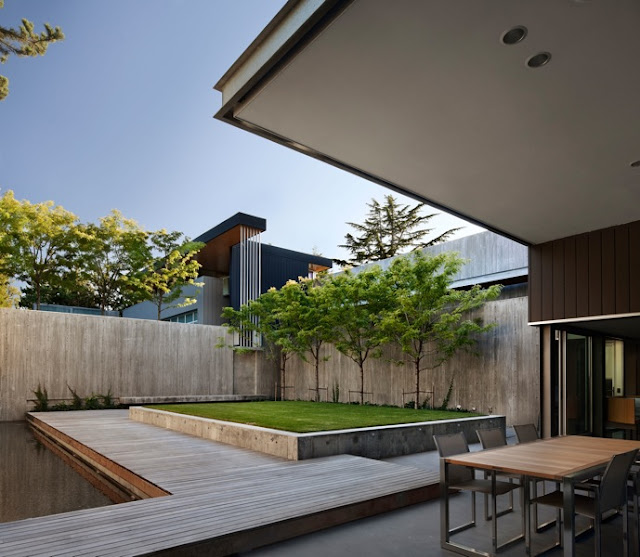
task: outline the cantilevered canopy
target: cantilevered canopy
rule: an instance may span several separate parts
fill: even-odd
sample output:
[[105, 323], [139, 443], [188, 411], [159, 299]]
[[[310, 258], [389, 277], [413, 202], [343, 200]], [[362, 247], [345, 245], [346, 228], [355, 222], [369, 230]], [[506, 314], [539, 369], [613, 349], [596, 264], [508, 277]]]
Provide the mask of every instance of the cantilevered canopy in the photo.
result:
[[194, 241], [206, 243], [204, 247], [198, 252], [197, 259], [201, 266], [200, 275], [220, 277], [228, 276], [230, 272], [231, 247], [241, 242], [242, 238], [257, 235], [266, 230], [266, 219], [241, 213], [236, 214], [194, 239]]
[[[458, 214], [525, 243], [537, 243], [637, 220], [640, 206], [640, 161], [640, 115], [640, 3], [635, 0], [291, 0], [215, 87], [223, 93], [223, 105], [216, 117]], [[525, 36], [518, 43], [504, 44], [503, 35], [519, 26]], [[539, 68], [527, 67], [527, 60], [540, 53], [550, 53], [550, 60]]]

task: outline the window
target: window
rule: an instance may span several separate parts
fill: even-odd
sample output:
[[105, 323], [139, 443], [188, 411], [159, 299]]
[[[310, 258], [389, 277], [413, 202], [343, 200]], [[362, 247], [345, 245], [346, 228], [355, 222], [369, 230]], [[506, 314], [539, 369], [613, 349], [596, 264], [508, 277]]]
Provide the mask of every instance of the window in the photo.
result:
[[624, 345], [623, 341], [615, 339], [605, 339], [605, 363], [606, 397], [617, 396], [624, 396]]
[[170, 317], [164, 321], [172, 322], [192, 324], [198, 324], [198, 313], [196, 309], [191, 311], [187, 312]]

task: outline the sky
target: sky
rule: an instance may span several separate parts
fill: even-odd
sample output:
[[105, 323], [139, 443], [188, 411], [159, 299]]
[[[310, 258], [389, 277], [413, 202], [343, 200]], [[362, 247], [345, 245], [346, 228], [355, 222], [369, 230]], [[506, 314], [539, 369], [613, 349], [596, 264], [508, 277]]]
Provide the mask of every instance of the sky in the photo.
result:
[[[17, 26], [23, 17], [33, 21], [39, 31], [44, 22], [61, 27], [67, 39], [51, 46], [43, 58], [10, 58], [0, 69], [10, 80], [10, 94], [0, 105], [0, 130], [4, 139], [0, 154], [0, 193], [13, 189], [16, 198], [37, 202], [51, 200], [76, 214], [84, 222], [95, 221], [116, 208], [148, 230], [179, 230], [193, 238], [239, 211], [267, 219], [267, 231], [262, 234], [262, 242], [304, 252], [316, 251], [327, 257], [345, 257], [346, 253], [337, 247], [351, 229], [345, 222], [362, 222], [372, 197], [381, 200], [390, 190], [212, 118], [222, 101], [213, 86], [286, 2], [285, 0], [33, 0], [7, 0], [0, 12], [0, 25]], [[482, 230], [438, 210], [426, 211], [441, 213], [430, 222], [437, 232], [464, 225], [461, 236]], [[416, 200], [396, 194], [401, 203], [414, 205]]]

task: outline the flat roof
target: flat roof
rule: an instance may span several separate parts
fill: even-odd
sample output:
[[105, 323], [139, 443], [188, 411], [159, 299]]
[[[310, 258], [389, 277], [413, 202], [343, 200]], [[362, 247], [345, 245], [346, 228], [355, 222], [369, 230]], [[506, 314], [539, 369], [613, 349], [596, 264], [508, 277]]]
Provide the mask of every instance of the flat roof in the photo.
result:
[[[479, 224], [525, 244], [535, 244], [637, 220], [640, 194], [640, 162], [640, 72], [635, 72], [640, 44], [640, 3], [630, 0], [603, 2], [578, 0], [531, 2], [495, 0], [490, 11], [483, 2], [439, 0], [290, 0], [216, 85], [223, 98], [217, 118]], [[517, 27], [524, 29], [524, 39], [511, 45], [504, 42], [505, 33]], [[529, 67], [533, 56], [550, 53], [549, 62], [539, 67]]]

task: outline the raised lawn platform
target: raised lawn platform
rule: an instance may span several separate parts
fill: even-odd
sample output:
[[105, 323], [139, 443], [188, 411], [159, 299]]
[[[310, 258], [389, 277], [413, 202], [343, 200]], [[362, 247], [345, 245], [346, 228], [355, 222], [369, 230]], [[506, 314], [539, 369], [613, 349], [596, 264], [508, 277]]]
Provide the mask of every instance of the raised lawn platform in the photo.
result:
[[477, 442], [476, 429], [506, 428], [505, 416], [487, 416], [383, 426], [310, 433], [295, 433], [238, 423], [209, 419], [142, 407], [130, 407], [128, 416], [133, 420], [261, 452], [293, 460], [301, 460], [343, 454], [379, 459], [416, 453], [435, 449], [432, 435], [463, 432], [470, 443]]

